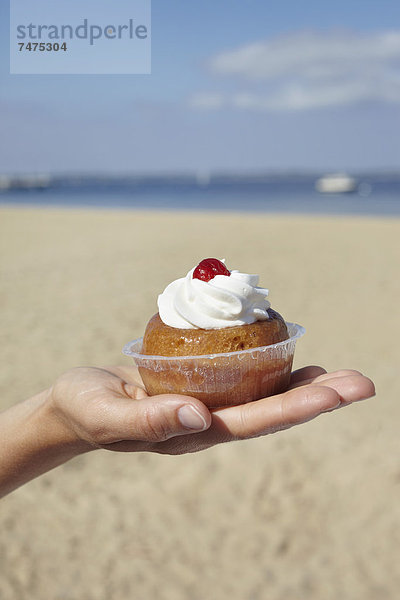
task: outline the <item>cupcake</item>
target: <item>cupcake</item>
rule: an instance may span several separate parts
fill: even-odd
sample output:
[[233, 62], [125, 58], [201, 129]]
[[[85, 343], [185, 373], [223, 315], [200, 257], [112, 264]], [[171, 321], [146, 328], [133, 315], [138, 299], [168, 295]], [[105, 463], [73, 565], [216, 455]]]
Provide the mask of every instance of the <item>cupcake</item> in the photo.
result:
[[131, 342], [125, 346], [124, 352], [134, 358], [147, 391], [151, 395], [166, 393], [176, 393], [195, 396], [211, 408], [241, 404], [284, 391], [288, 388], [296, 339], [305, 332], [301, 326], [285, 322], [282, 316], [272, 308], [267, 298], [268, 290], [258, 286], [258, 276], [228, 269], [221, 260], [210, 258], [202, 261], [183, 278], [172, 281], [158, 298], [158, 312], [150, 319], [142, 339]]

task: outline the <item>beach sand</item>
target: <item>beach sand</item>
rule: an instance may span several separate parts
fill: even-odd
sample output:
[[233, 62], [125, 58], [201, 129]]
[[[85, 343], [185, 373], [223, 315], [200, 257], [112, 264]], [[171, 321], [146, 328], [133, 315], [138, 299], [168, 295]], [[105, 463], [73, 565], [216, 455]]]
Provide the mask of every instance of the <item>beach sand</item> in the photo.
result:
[[130, 364], [120, 351], [125, 342], [140, 336], [148, 319], [156, 310], [156, 296], [165, 286], [206, 256], [226, 257], [229, 267], [261, 274], [261, 283], [270, 289], [271, 304], [288, 319], [303, 324], [308, 331], [296, 349], [295, 367], [319, 363], [327, 369], [356, 368], [376, 381], [377, 398], [320, 417], [305, 425], [264, 438], [220, 446], [199, 454], [175, 457], [144, 454], [122, 455], [101, 450], [78, 458], [17, 490], [2, 501], [0, 512], [0, 600], [110, 600], [128, 598], [151, 600], [355, 600], [398, 599], [400, 584], [398, 561], [400, 543], [399, 380], [399, 275], [398, 270], [400, 221], [371, 218], [141, 212], [2, 207], [0, 211], [1, 277], [1, 409], [46, 388], [62, 372], [76, 365]]

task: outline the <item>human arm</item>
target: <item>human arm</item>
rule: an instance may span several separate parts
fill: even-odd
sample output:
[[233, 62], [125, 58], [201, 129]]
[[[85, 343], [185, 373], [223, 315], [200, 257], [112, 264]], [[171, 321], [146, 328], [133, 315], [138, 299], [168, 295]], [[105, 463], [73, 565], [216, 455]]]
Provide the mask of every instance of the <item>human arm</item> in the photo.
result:
[[58, 378], [52, 387], [0, 414], [0, 496], [5, 495], [28, 481], [76, 456], [98, 448], [124, 452], [147, 451], [168, 454], [180, 454], [202, 450], [223, 442], [261, 436], [305, 422], [320, 414], [374, 395], [374, 387], [371, 381], [356, 371], [340, 371], [328, 374], [320, 367], [306, 367], [292, 374], [291, 386], [288, 392], [240, 406], [222, 408], [209, 411], [203, 403], [192, 397], [173, 395], [147, 396], [137, 371], [134, 367], [114, 367], [109, 369], [87, 368], [72, 369]]

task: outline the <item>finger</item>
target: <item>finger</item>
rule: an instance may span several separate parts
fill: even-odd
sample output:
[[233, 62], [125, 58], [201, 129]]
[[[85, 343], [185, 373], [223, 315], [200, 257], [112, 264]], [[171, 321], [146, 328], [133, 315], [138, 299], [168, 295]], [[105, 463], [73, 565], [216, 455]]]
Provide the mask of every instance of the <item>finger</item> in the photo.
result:
[[299, 369], [292, 372], [290, 382], [291, 386], [297, 385], [301, 385], [305, 381], [311, 381], [317, 377], [326, 374], [326, 370], [319, 366], [311, 365]]
[[375, 391], [374, 385], [371, 380], [353, 371], [345, 371], [353, 374], [342, 377], [335, 376], [324, 380], [323, 382], [295, 388], [283, 394], [239, 406], [220, 409], [213, 411], [213, 423], [211, 428], [188, 441], [188, 446], [193, 442], [195, 451], [218, 443], [261, 436], [309, 421], [322, 413], [329, 412], [353, 402], [370, 397]]
[[307, 377], [302, 380], [300, 380], [291, 385], [291, 387], [297, 387], [302, 385], [306, 385], [310, 383], [318, 383], [325, 380], [330, 379], [337, 377], [341, 377], [349, 375], [363, 375], [359, 371], [350, 369], [345, 369], [327, 373], [325, 370], [321, 373], [311, 376], [306, 372]]
[[306, 422], [325, 412], [329, 412], [337, 408], [373, 395], [375, 390], [372, 381], [354, 371], [350, 371], [351, 375], [338, 376], [339, 372], [331, 374], [320, 383], [295, 388], [283, 394], [238, 406], [219, 409], [212, 411], [212, 426], [195, 436], [191, 435], [176, 437], [161, 443], [155, 444], [151, 447], [131, 442], [121, 442], [112, 449], [123, 451], [130, 451], [143, 449], [157, 452], [178, 454], [198, 451], [220, 443], [241, 439], [257, 437], [288, 428], [294, 425]]
[[373, 382], [368, 378], [356, 372], [351, 373], [343, 376], [336, 377], [319, 378], [318, 385], [329, 387], [337, 392], [341, 400], [341, 404], [347, 404], [369, 398], [375, 395], [375, 387]]
[[118, 397], [108, 397], [98, 402], [98, 418], [91, 432], [96, 444], [101, 446], [123, 440], [131, 440], [147, 442], [160, 442], [175, 436], [185, 435], [206, 430], [211, 424], [211, 416], [206, 406], [195, 398], [184, 396], [168, 394], [150, 397], [144, 397], [134, 400]]
[[219, 430], [225, 432], [232, 439], [242, 439], [260, 436], [290, 427], [307, 421], [324, 412], [332, 410], [340, 405], [340, 398], [337, 392], [329, 386], [310, 385], [305, 387], [294, 389], [282, 394], [250, 403], [213, 412], [213, 419], [216, 423]]

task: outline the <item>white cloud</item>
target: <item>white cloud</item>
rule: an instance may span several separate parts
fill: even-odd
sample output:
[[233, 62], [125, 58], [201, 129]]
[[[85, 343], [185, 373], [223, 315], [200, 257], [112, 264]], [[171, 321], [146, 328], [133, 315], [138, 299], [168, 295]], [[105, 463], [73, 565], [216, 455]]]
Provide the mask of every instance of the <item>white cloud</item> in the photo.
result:
[[[250, 110], [300, 110], [353, 105], [367, 101], [393, 103], [400, 103], [400, 30], [366, 34], [343, 32], [301, 32], [267, 41], [250, 44], [215, 56], [209, 62], [210, 71], [219, 78], [222, 89], [195, 94], [191, 100], [191, 105], [196, 108], [213, 110], [229, 107]], [[226, 91], [227, 84], [231, 91]]]

